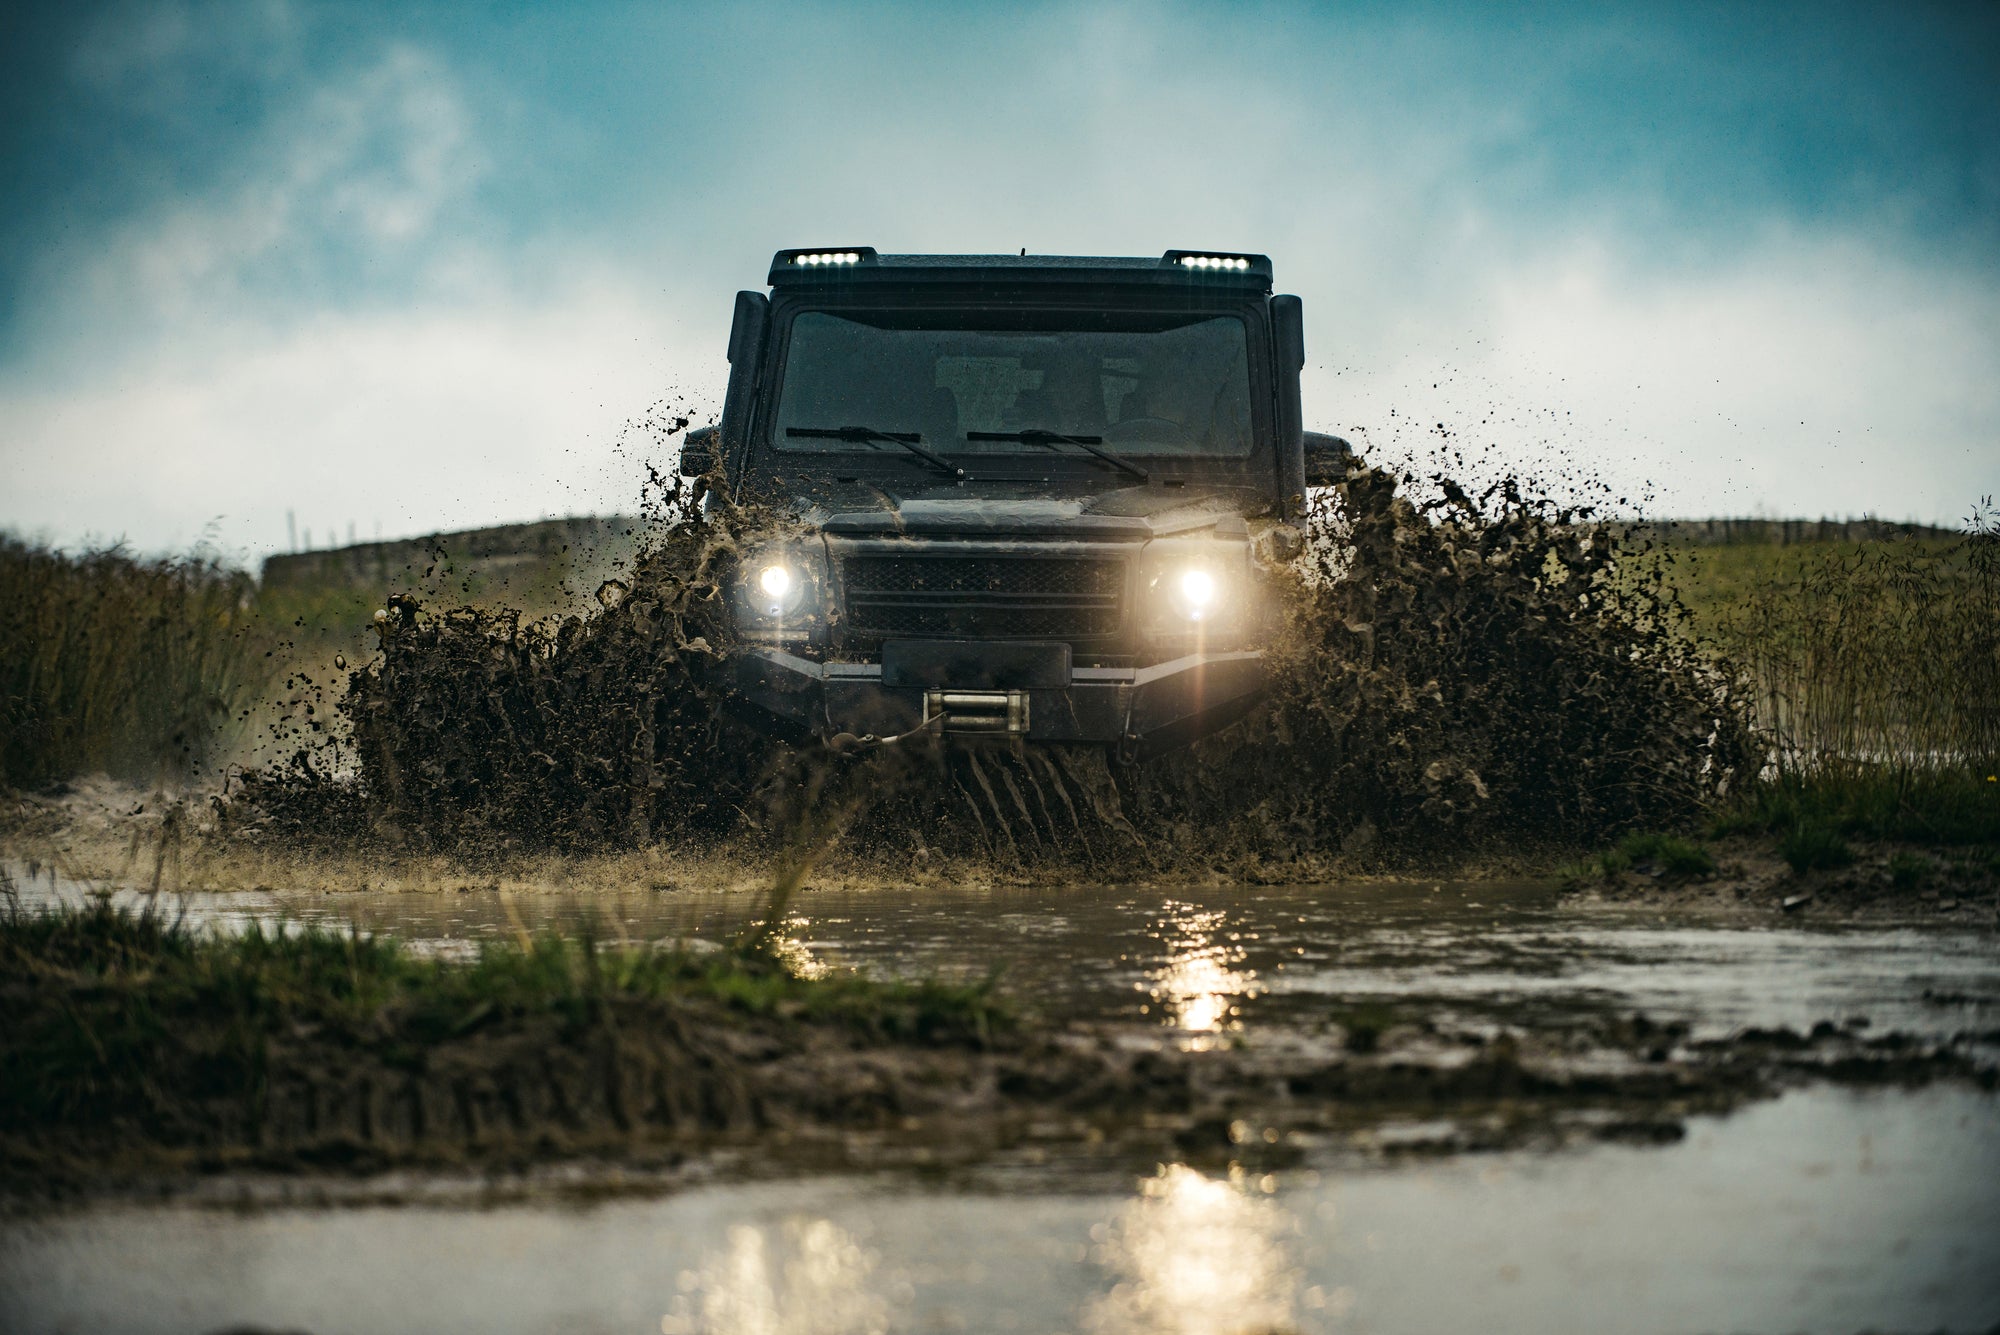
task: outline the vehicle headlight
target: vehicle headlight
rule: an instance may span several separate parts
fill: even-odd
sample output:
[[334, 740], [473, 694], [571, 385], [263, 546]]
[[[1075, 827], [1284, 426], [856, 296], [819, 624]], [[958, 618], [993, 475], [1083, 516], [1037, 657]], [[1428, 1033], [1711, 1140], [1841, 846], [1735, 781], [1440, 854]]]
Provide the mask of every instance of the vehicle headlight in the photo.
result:
[[1142, 623], [1149, 632], [1163, 636], [1212, 635], [1240, 630], [1248, 621], [1247, 603], [1251, 593], [1246, 544], [1203, 540], [1162, 540], [1148, 545], [1141, 564]]
[[1217, 608], [1220, 584], [1213, 572], [1203, 566], [1190, 566], [1182, 570], [1170, 580], [1171, 598], [1176, 611], [1189, 622], [1212, 620]]
[[787, 565], [775, 561], [762, 567], [757, 576], [756, 611], [767, 616], [779, 616], [797, 606], [803, 586]]
[[749, 632], [807, 633], [823, 620], [821, 558], [804, 546], [770, 547], [749, 550], [743, 559], [735, 593], [738, 627]]

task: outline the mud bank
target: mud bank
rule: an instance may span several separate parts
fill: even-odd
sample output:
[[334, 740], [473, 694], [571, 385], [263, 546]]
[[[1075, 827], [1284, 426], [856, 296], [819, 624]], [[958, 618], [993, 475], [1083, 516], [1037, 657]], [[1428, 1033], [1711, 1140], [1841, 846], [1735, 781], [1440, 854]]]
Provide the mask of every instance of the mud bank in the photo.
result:
[[2000, 927], [2000, 853], [1988, 848], [1921, 845], [1898, 841], [1858, 841], [1846, 850], [1847, 866], [1797, 869], [1788, 861], [1778, 839], [1767, 836], [1738, 836], [1716, 841], [1711, 850], [1713, 870], [1688, 875], [1657, 863], [1643, 862], [1615, 871], [1596, 868], [1565, 874], [1566, 899], [1571, 903], [1633, 905], [1697, 912], [1736, 912], [1814, 920], [1904, 921]]
[[645, 1174], [749, 1150], [770, 1171], [844, 1165], [969, 1163], [1050, 1146], [1095, 1146], [1137, 1160], [1281, 1165], [1304, 1145], [1329, 1142], [1377, 1153], [1447, 1152], [1604, 1139], [1653, 1143], [1678, 1139], [1683, 1121], [1806, 1083], [1918, 1085], [1942, 1079], [1995, 1088], [1998, 1033], [1878, 1033], [1860, 1019], [1706, 1034], [1630, 1011], [1560, 1024], [1515, 1026], [1442, 1008], [1335, 1007], [1312, 1022], [1194, 1035], [1139, 1023], [1062, 1021], [972, 988], [799, 978], [772, 963], [546, 940], [481, 953], [477, 963], [414, 962], [367, 938], [192, 940], [99, 915], [77, 927], [8, 923], [4, 1000], [12, 1020], [0, 1038], [0, 1158], [8, 1194], [28, 1201], [67, 1191], [184, 1184], [219, 1173], [363, 1174], [401, 1166], [509, 1172], [555, 1161], [595, 1162]]

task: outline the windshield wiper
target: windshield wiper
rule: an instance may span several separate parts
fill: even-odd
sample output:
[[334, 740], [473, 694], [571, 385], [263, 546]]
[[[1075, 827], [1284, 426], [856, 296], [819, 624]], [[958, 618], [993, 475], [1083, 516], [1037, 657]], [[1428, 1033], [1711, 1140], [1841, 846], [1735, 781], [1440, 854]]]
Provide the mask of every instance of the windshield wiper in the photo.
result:
[[1012, 441], [1053, 447], [1059, 443], [1073, 445], [1145, 482], [1151, 479], [1146, 470], [1100, 447], [1102, 436], [1073, 436], [1039, 429], [1009, 432], [968, 431], [965, 436], [968, 441]]
[[888, 432], [865, 426], [844, 426], [837, 428], [815, 428], [787, 427], [785, 433], [788, 437], [801, 438], [833, 439], [857, 443], [886, 442], [900, 446], [916, 457], [962, 481], [967, 475], [962, 468], [922, 446], [920, 433], [910, 432]]

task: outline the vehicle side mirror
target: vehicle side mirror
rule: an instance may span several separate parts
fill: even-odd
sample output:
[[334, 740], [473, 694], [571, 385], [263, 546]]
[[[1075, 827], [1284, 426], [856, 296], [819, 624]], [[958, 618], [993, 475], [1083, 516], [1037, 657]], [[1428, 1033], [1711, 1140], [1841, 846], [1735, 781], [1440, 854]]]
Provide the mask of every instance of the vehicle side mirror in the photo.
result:
[[1303, 433], [1305, 482], [1309, 486], [1325, 486], [1344, 482], [1355, 457], [1352, 447], [1344, 438], [1326, 433], [1307, 431]]
[[705, 475], [712, 469], [716, 461], [716, 448], [719, 432], [716, 426], [708, 426], [688, 430], [685, 435], [680, 457], [679, 472], [681, 476], [691, 478]]

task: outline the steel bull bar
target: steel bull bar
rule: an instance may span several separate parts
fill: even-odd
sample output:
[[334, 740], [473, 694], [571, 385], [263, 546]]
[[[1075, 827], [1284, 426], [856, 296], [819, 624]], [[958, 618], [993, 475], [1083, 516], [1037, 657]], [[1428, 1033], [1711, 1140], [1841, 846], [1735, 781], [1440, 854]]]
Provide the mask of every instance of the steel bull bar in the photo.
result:
[[1152, 754], [1182, 746], [1240, 719], [1264, 696], [1263, 656], [1257, 651], [1197, 653], [1138, 668], [1073, 667], [1068, 645], [953, 641], [891, 642], [884, 645], [881, 662], [815, 662], [770, 646], [741, 649], [736, 664], [738, 694], [744, 701], [828, 739], [843, 734], [884, 738], [924, 731], [953, 736], [1114, 744], [1124, 756]]

